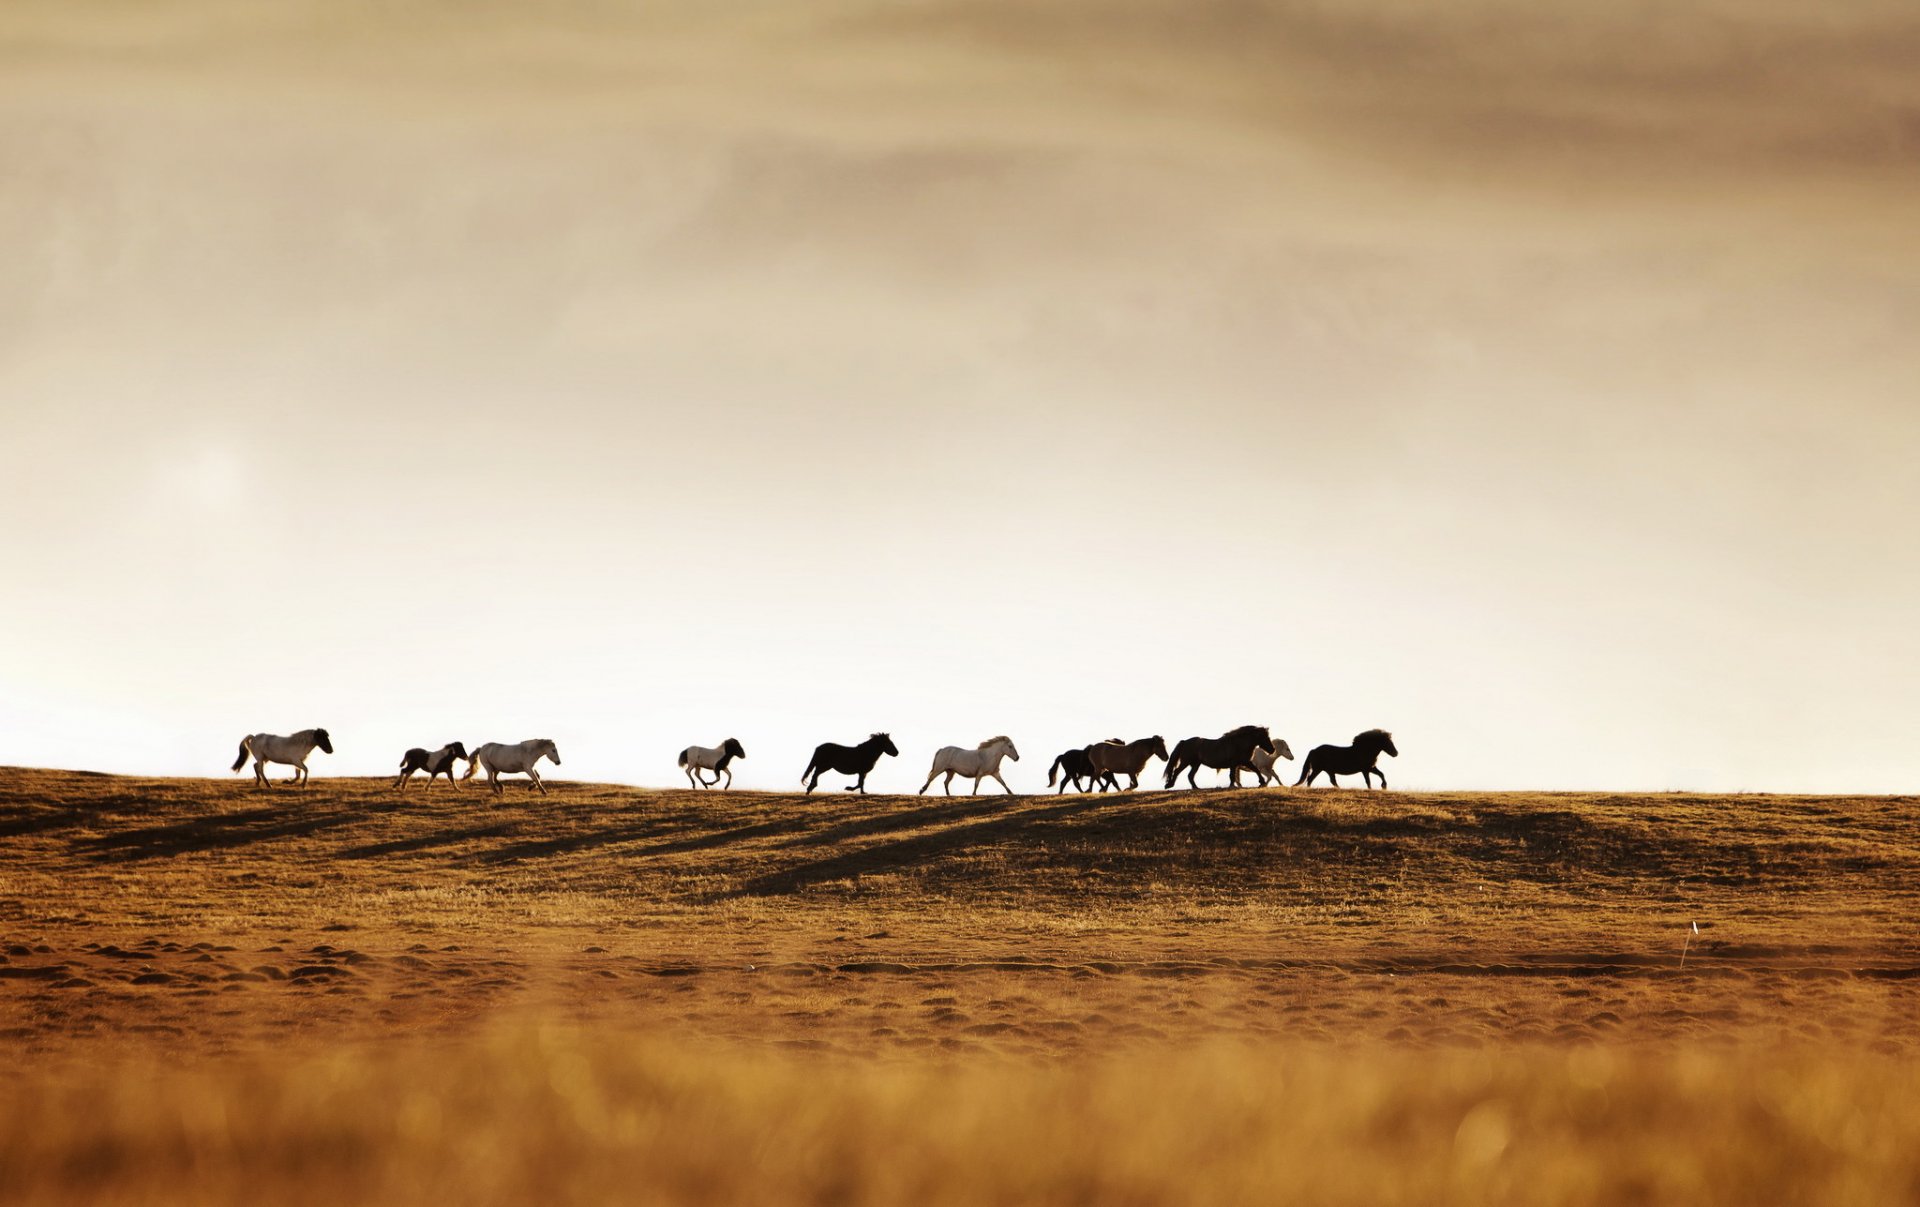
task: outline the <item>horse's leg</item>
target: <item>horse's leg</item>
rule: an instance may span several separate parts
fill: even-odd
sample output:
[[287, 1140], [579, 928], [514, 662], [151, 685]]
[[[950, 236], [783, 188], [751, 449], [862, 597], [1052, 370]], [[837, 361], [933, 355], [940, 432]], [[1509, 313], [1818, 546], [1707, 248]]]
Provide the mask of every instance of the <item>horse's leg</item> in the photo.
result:
[[500, 784], [498, 770], [490, 765], [488, 769], [488, 777], [490, 790], [495, 795], [503, 795], [503, 789]]
[[940, 770], [937, 764], [930, 769], [928, 777], [922, 787], [915, 795], [925, 794], [930, 787], [935, 778], [940, 774]]
[[1009, 795], [1013, 795], [1011, 788], [1006, 783], [998, 771], [995, 770], [989, 773], [993, 779], [1000, 783], [1003, 789]]
[[536, 788], [543, 796], [547, 794], [543, 781], [534, 767], [529, 766], [528, 771], [531, 781], [532, 787]]
[[943, 782], [943, 791], [946, 796], [952, 796], [951, 784], [956, 774], [954, 770], [950, 769], [945, 774], [945, 778]]
[[[730, 767], [724, 769], [726, 781], [725, 788], [730, 791], [731, 787], [731, 772]], [[718, 783], [720, 778], [719, 774], [715, 775], [715, 783]]]

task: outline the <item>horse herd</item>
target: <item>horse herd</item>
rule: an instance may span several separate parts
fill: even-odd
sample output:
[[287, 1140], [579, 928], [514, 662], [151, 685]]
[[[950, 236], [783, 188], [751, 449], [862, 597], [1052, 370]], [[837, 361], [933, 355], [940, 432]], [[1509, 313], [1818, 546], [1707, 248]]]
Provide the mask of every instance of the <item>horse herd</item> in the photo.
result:
[[[1127, 790], [1136, 790], [1148, 761], [1157, 757], [1165, 763], [1164, 786], [1171, 790], [1183, 771], [1191, 789], [1201, 768], [1225, 771], [1231, 787], [1238, 788], [1242, 771], [1256, 775], [1261, 786], [1283, 781], [1275, 766], [1277, 759], [1294, 760], [1287, 742], [1271, 737], [1266, 727], [1246, 725], [1215, 738], [1190, 737], [1169, 748], [1159, 735], [1128, 742], [1115, 738], [1060, 753], [1049, 770], [1047, 784], [1063, 794], [1070, 784], [1076, 792], [1119, 790], [1119, 776], [1128, 777]], [[455, 788], [485, 767], [491, 792], [501, 794], [500, 774], [525, 774], [543, 795], [546, 791], [535, 765], [543, 758], [562, 764], [552, 739], [535, 739], [512, 744], [489, 743], [470, 750], [457, 741], [431, 751], [415, 747], [404, 752], [393, 787], [402, 790], [416, 772], [426, 771], [428, 788], [442, 773]], [[1391, 733], [1375, 728], [1356, 735], [1350, 746], [1322, 745], [1309, 751], [1296, 784], [1310, 786], [1323, 773], [1336, 788], [1341, 775], [1359, 774], [1370, 789], [1376, 775], [1384, 789], [1387, 777], [1376, 765], [1381, 754], [1398, 757]], [[333, 754], [329, 731], [319, 727], [287, 735], [256, 734], [243, 738], [232, 771], [239, 772], [251, 757], [257, 787], [270, 787], [265, 768], [270, 764], [294, 766], [293, 784], [307, 783], [306, 760], [315, 748]], [[940, 777], [948, 796], [955, 776], [972, 780], [974, 793], [987, 778], [1013, 794], [1000, 772], [1002, 760], [1021, 758], [1011, 738], [997, 735], [971, 749], [951, 745], [936, 752], [921, 795]], [[826, 772], [856, 777], [846, 790], [866, 793], [866, 778], [882, 756], [900, 756], [889, 734], [876, 733], [854, 746], [826, 743], [817, 746], [801, 778], [810, 796]], [[694, 788], [732, 787], [731, 761], [747, 757], [742, 743], [730, 736], [718, 747], [690, 746], [679, 753], [677, 763]], [[455, 781], [455, 764], [467, 761], [466, 775]]]

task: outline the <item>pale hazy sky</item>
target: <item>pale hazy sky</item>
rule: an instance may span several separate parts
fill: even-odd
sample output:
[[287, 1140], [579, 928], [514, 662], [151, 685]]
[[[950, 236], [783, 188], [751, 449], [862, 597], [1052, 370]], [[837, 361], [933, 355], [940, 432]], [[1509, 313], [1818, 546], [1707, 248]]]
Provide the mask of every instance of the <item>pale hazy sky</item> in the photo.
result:
[[1010, 733], [1023, 751], [1013, 783], [1035, 790], [1058, 750], [1108, 736], [1213, 734], [1251, 720], [1304, 748], [1381, 725], [1398, 736], [1395, 786], [1910, 790], [1920, 783], [1920, 554], [1908, 531], [1920, 509], [1920, 13], [1907, 3], [1330, 2], [788, 3], [15, 3], [0, 21], [0, 762], [223, 776], [243, 733], [328, 726], [340, 750], [315, 775], [389, 772], [406, 746], [554, 736], [568, 776], [670, 785], [679, 747], [742, 738], [741, 787], [791, 786], [813, 744], [889, 728], [902, 750], [873, 785], [917, 788], [933, 748]]

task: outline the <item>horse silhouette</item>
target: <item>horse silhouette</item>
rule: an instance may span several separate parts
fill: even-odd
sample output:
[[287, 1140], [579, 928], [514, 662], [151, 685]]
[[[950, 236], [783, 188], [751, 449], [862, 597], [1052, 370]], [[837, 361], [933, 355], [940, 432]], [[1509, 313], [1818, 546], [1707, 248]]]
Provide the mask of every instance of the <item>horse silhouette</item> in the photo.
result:
[[887, 733], [876, 733], [856, 746], [850, 747], [834, 743], [824, 743], [817, 746], [802, 776], [802, 782], [807, 784], [806, 792], [809, 796], [818, 785], [820, 775], [828, 771], [856, 776], [856, 783], [845, 790], [866, 793], [865, 779], [882, 755], [898, 756], [898, 751]]
[[1190, 788], [1197, 787], [1196, 776], [1198, 769], [1203, 766], [1229, 771], [1229, 785], [1238, 789], [1240, 767], [1248, 764], [1255, 749], [1272, 751], [1274, 744], [1265, 726], [1245, 725], [1232, 730], [1218, 738], [1189, 738], [1177, 743], [1167, 763], [1164, 786], [1171, 789], [1182, 769], [1188, 774]]
[[1381, 729], [1372, 729], [1356, 735], [1350, 746], [1322, 745], [1311, 750], [1303, 763], [1302, 776], [1296, 783], [1311, 786], [1314, 778], [1323, 773], [1327, 775], [1332, 786], [1338, 788], [1338, 775], [1362, 774], [1368, 788], [1372, 787], [1372, 776], [1379, 775], [1381, 788], [1387, 788], [1387, 777], [1376, 765], [1381, 752], [1396, 758], [1398, 753], [1391, 734]]
[[1085, 792], [1081, 781], [1085, 780], [1098, 784], [1098, 774], [1091, 763], [1089, 753], [1091, 747], [1067, 750], [1057, 756], [1049, 770], [1047, 781], [1048, 786], [1053, 786], [1058, 775], [1059, 785], [1057, 794], [1065, 792], [1070, 781], [1076, 792]]

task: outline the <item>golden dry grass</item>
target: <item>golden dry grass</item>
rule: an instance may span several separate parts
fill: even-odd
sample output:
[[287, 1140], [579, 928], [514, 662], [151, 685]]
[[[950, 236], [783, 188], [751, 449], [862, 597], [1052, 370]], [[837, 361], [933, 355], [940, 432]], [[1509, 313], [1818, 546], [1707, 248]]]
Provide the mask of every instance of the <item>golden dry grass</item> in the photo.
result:
[[[0, 1194], [43, 1201], [1267, 1202], [1896, 1202], [1920, 1195], [1920, 938], [1920, 830], [1911, 799], [1233, 792], [965, 799], [660, 792], [562, 783], [551, 796], [389, 792], [379, 781], [318, 781], [309, 792], [254, 793], [242, 783], [0, 770], [0, 1027], [10, 1040], [0, 1121]], [[1689, 921], [1705, 928], [1679, 967]]]

